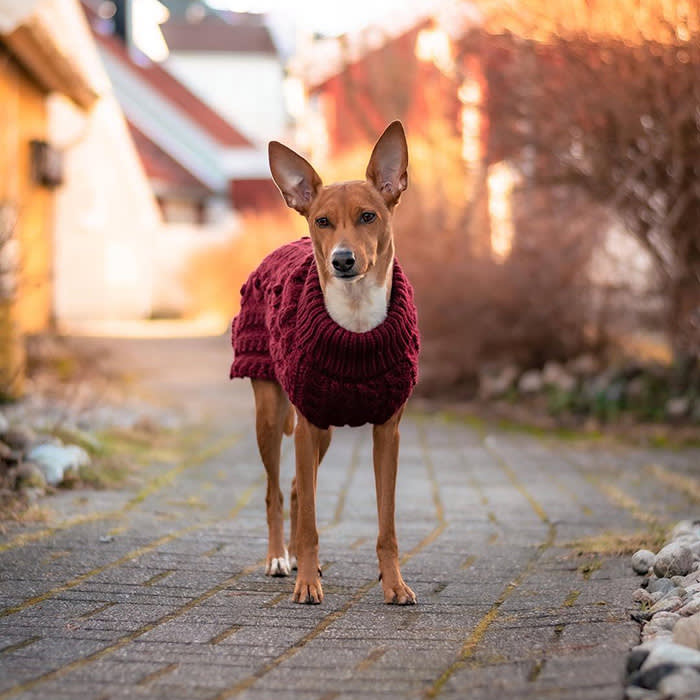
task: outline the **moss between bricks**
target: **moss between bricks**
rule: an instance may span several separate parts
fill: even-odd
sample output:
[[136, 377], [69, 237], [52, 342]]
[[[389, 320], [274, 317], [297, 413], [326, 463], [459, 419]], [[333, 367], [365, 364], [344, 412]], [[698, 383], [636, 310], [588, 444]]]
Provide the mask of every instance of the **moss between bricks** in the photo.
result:
[[[627, 424], [623, 423], [609, 423], [593, 427], [588, 423], [572, 427], [560, 425], [550, 416], [540, 416], [542, 424], [538, 423], [537, 413], [523, 404], [517, 405], [520, 410], [512, 415], [504, 416], [497, 405], [484, 405], [474, 402], [466, 402], [453, 405], [447, 410], [437, 403], [434, 413], [446, 422], [457, 422], [470, 427], [482, 436], [495, 430], [507, 433], [530, 435], [541, 440], [555, 440], [560, 442], [607, 445], [611, 444], [642, 445], [649, 448], [678, 450], [690, 447], [700, 447], [700, 427], [642, 423]], [[415, 403], [423, 410], [430, 412], [431, 402], [419, 398]]]

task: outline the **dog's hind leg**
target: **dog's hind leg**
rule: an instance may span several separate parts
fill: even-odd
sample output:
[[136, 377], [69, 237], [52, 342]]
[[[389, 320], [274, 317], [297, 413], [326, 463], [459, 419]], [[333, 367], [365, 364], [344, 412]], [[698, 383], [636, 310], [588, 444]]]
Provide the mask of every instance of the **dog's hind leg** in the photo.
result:
[[[296, 541], [297, 519], [298, 501], [296, 481], [296, 476], [292, 478], [290, 504], [290, 519], [291, 523], [289, 544], [288, 548], [289, 552], [290, 565], [292, 569], [297, 569], [297, 552]], [[320, 439], [319, 458], [319, 465], [329, 447], [332, 435], [332, 427], [323, 432]]]
[[252, 380], [256, 409], [256, 433], [260, 455], [267, 474], [266, 506], [268, 530], [268, 552], [266, 561], [265, 574], [272, 576], [288, 576], [290, 572], [289, 556], [284, 545], [283, 520], [283, 497], [280, 487], [280, 464], [281, 440], [287, 426], [290, 405], [287, 397], [280, 385], [276, 382], [263, 380]]

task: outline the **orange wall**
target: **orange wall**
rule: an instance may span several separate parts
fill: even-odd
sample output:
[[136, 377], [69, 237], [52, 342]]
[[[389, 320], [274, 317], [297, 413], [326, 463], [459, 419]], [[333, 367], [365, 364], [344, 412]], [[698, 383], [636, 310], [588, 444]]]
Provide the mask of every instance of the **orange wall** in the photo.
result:
[[19, 244], [19, 286], [14, 316], [22, 332], [36, 332], [46, 329], [50, 322], [52, 313], [52, 263], [53, 255], [52, 232], [53, 196], [50, 190], [32, 182], [30, 166], [30, 140], [47, 138], [47, 117], [46, 94], [0, 44], [0, 205], [6, 203], [16, 207], [18, 212], [17, 237]]

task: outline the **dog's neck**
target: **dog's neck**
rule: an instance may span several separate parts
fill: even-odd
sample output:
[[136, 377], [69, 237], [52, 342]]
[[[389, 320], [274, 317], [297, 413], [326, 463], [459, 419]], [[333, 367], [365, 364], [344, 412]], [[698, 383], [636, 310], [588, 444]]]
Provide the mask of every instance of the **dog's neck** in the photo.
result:
[[391, 286], [393, 271], [393, 254], [386, 265], [371, 271], [357, 280], [347, 280], [331, 277], [327, 280], [324, 291], [325, 306], [332, 319], [339, 325], [349, 331], [360, 333], [368, 331], [380, 325], [386, 319], [391, 293]]

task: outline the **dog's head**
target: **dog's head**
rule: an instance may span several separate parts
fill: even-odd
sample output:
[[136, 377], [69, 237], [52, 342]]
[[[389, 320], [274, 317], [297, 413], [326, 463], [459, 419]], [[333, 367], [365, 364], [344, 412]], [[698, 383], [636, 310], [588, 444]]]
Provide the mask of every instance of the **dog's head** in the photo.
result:
[[350, 281], [361, 279], [376, 270], [378, 262], [393, 259], [393, 241], [391, 227], [391, 217], [401, 194], [407, 187], [408, 151], [403, 127], [399, 121], [394, 121], [387, 128], [374, 146], [366, 172], [366, 180], [345, 182], [324, 186], [315, 170], [306, 160], [284, 145], [274, 141], [269, 143], [269, 158], [272, 175], [288, 206], [307, 218], [322, 287], [332, 278]]

